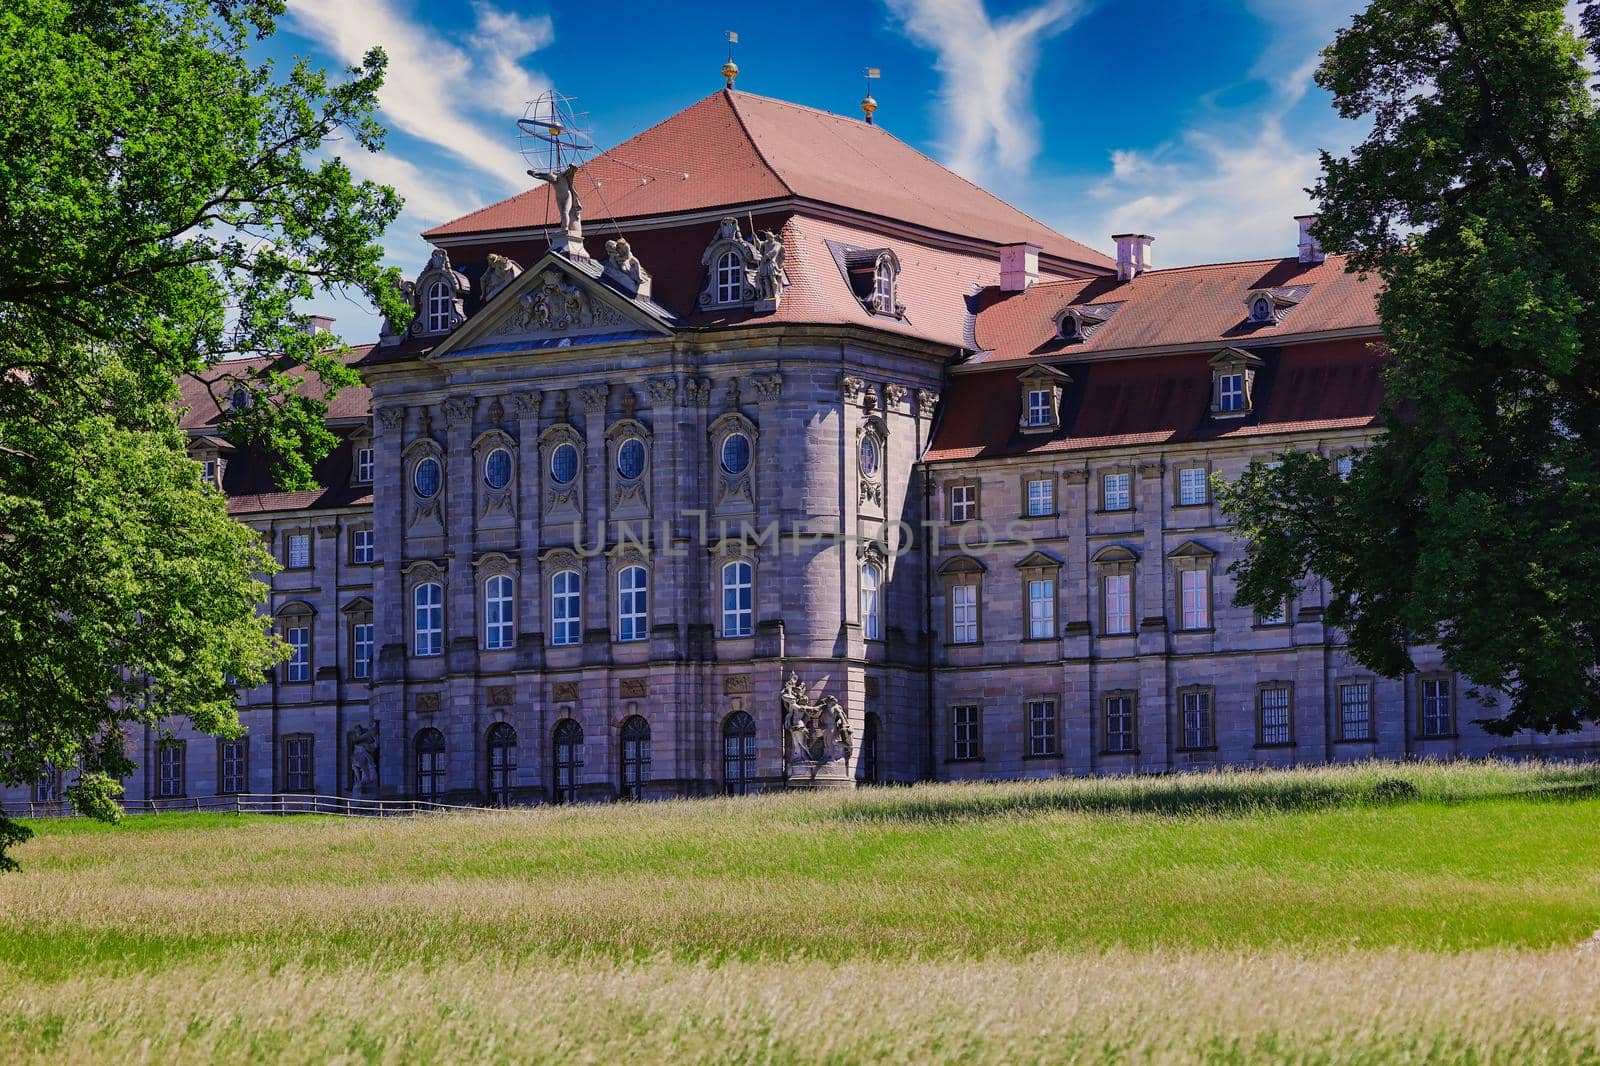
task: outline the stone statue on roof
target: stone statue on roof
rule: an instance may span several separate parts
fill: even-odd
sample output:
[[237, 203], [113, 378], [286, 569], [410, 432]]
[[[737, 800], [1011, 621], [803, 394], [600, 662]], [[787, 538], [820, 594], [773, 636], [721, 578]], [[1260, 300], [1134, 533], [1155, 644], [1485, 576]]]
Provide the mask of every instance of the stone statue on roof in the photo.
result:
[[769, 313], [776, 311], [784, 289], [788, 286], [789, 280], [785, 271], [785, 252], [784, 245], [770, 228], [758, 236], [755, 245], [757, 260], [754, 279], [757, 292], [756, 311]]
[[643, 298], [650, 298], [651, 278], [633, 252], [627, 238], [620, 237], [606, 242], [607, 257], [603, 274], [629, 294]]
[[550, 241], [552, 250], [567, 251], [573, 245], [582, 251], [582, 205], [574, 184], [579, 167], [574, 163], [559, 171], [529, 171], [529, 175], [549, 184], [554, 190], [557, 209], [561, 218], [562, 232]]

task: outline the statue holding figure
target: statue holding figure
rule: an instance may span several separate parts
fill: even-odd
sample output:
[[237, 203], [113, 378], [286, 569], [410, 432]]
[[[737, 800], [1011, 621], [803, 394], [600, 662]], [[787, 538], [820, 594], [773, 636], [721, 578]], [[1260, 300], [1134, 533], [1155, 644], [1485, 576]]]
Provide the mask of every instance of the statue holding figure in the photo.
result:
[[373, 719], [370, 728], [357, 723], [347, 734], [351, 791], [358, 796], [370, 796], [376, 794], [378, 783], [378, 757], [379, 723]]
[[755, 246], [757, 261], [754, 278], [758, 301], [762, 304], [769, 304], [774, 311], [784, 289], [790, 283], [785, 271], [785, 251], [782, 242], [770, 228], [758, 237]]

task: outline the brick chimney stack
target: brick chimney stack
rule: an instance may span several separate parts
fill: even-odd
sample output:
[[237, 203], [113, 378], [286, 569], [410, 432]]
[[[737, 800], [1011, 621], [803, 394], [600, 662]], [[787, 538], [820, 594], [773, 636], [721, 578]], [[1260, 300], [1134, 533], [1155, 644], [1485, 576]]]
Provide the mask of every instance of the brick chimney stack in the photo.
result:
[[1041, 246], [1026, 242], [1002, 246], [1000, 253], [1000, 289], [1006, 292], [1020, 292], [1039, 280], [1039, 267], [1038, 263]]
[[1117, 274], [1119, 281], [1127, 281], [1150, 269], [1152, 265], [1150, 247], [1154, 240], [1152, 235], [1127, 233], [1112, 235], [1117, 247]]
[[1300, 263], [1313, 264], [1324, 262], [1325, 254], [1319, 240], [1310, 233], [1310, 229], [1319, 217], [1315, 214], [1294, 216], [1299, 226], [1298, 253]]

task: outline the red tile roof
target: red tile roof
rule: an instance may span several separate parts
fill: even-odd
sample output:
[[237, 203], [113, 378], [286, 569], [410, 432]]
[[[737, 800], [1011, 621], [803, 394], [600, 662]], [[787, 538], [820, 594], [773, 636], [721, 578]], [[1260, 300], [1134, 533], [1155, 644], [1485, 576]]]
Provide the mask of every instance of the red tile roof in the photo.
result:
[[[1114, 265], [1106, 255], [1062, 235], [941, 166], [876, 125], [798, 105], [726, 89], [704, 99], [585, 163], [577, 186], [587, 222], [728, 209], [770, 200], [809, 200], [998, 245], [1032, 240], [1048, 254], [1101, 270]], [[547, 226], [557, 219], [551, 189], [542, 185], [425, 232], [429, 239]]]
[[942, 415], [926, 460], [939, 461], [1067, 452], [1106, 447], [1234, 439], [1262, 435], [1371, 427], [1377, 424], [1382, 397], [1380, 341], [1366, 338], [1272, 347], [1252, 345], [1250, 350], [1264, 359], [1254, 387], [1255, 413], [1240, 421], [1216, 421], [1209, 416], [1212, 383], [1209, 351], [1078, 363], [1051, 363], [1073, 379], [1064, 389], [1061, 430], [1046, 434], [1023, 434], [1018, 430], [1023, 396], [1018, 377], [1025, 365], [951, 376], [944, 397]]
[[[1233, 345], [1250, 341], [1270, 343], [1299, 334], [1377, 327], [1378, 279], [1346, 273], [1344, 256], [1329, 256], [1323, 264], [1303, 264], [1293, 258], [1152, 270], [1123, 283], [1112, 277], [1036, 284], [1021, 294], [986, 293], [977, 321], [977, 343], [987, 351], [982, 362], [1073, 358], [1094, 353], [1195, 344]], [[1248, 326], [1245, 295], [1254, 289], [1309, 286], [1309, 291], [1276, 325]], [[1057, 337], [1055, 317], [1065, 307], [1085, 305], [1114, 306], [1113, 315], [1084, 341], [1069, 343]]]
[[[221, 415], [220, 405], [228, 402], [228, 387], [225, 383], [230, 376], [248, 379], [251, 375], [265, 371], [297, 372], [296, 365], [281, 357], [254, 357], [246, 359], [229, 360], [219, 364], [208, 373], [197, 377], [185, 376], [179, 380], [180, 403], [183, 408], [179, 424], [186, 430], [199, 430], [217, 425]], [[365, 385], [343, 388], [330, 403], [328, 418], [334, 420], [369, 417], [371, 392]], [[350, 346], [345, 357], [345, 363], [356, 365], [375, 347], [372, 343]], [[316, 375], [308, 375], [299, 392], [321, 399], [326, 392]]]

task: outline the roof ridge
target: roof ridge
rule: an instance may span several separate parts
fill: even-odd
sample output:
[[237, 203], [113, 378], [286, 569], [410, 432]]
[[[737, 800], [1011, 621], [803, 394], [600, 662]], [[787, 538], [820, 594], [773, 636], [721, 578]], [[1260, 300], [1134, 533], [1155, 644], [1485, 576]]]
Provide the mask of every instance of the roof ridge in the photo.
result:
[[[1189, 271], [1218, 270], [1243, 266], [1277, 264], [1297, 260], [1294, 256], [1274, 257], [1201, 263], [1150, 269], [1140, 273], [1136, 278], [1160, 274], [1170, 274]], [[1080, 286], [1105, 278], [1069, 278], [1035, 282], [1028, 290], [1067, 286], [1072, 285]], [[1328, 253], [1323, 262], [1348, 257], [1343, 253]], [[1324, 264], [1317, 263], [1306, 266], [1319, 266]]]
[[728, 87], [718, 92], [726, 99], [727, 105], [752, 149], [770, 174], [792, 197], [796, 195], [794, 189], [768, 157], [756, 139], [738, 108], [735, 94], [738, 90]]

